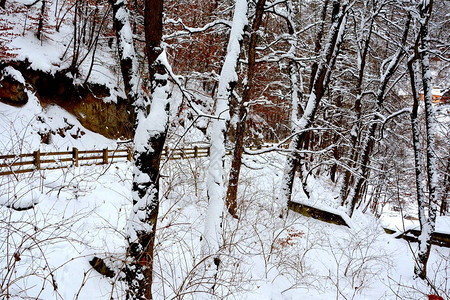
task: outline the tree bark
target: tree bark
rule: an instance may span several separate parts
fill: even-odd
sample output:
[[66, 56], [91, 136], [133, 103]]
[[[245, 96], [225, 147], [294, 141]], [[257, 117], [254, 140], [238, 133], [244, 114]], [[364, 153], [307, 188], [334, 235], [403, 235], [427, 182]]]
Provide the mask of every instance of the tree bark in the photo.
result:
[[153, 270], [154, 246], [159, 205], [159, 182], [160, 160], [165, 141], [168, 124], [170, 94], [167, 70], [169, 66], [165, 65], [167, 60], [160, 46], [162, 31], [162, 0], [146, 0], [145, 30], [151, 89], [151, 107], [149, 99], [143, 96], [139, 78], [138, 64], [134, 50], [134, 45], [127, 7], [125, 0], [117, 0], [113, 5], [114, 24], [116, 31], [121, 70], [124, 81], [125, 92], [134, 117], [135, 133], [134, 139], [132, 197], [133, 206], [128, 223], [127, 241], [129, 245], [127, 253], [128, 261], [124, 269], [125, 279], [128, 285], [126, 299], [152, 299], [152, 293], [151, 289]]
[[421, 228], [421, 234], [419, 237], [419, 249], [417, 255], [417, 263], [415, 269], [415, 274], [420, 278], [425, 280], [427, 276], [427, 264], [431, 249], [431, 241], [432, 235], [435, 229], [435, 225], [438, 208], [438, 193], [437, 170], [435, 148], [435, 127], [434, 122], [435, 114], [432, 102], [431, 86], [431, 75], [429, 65], [429, 52], [430, 48], [428, 38], [428, 24], [431, 16], [433, 4], [433, 0], [419, 4], [418, 8], [420, 16], [420, 28], [419, 35], [421, 50], [418, 55], [421, 66], [422, 84], [424, 94], [426, 131], [426, 140], [427, 144], [426, 151], [426, 165], [427, 183], [429, 195], [428, 206], [428, 219], [425, 214], [425, 210], [426, 202], [418, 203], [419, 211], [419, 220]]
[[37, 39], [40, 40], [42, 39], [42, 35], [44, 23], [45, 17], [46, 1], [44, 0], [42, 0], [41, 10], [39, 16], [38, 27], [36, 35]]
[[247, 82], [244, 87], [242, 99], [239, 106], [238, 115], [239, 120], [237, 124], [235, 135], [235, 143], [232, 162], [229, 179], [226, 202], [229, 213], [235, 218], [237, 218], [237, 195], [239, 178], [242, 161], [242, 157], [244, 149], [244, 141], [246, 126], [247, 106], [251, 99], [252, 95], [252, 87], [254, 79], [256, 62], [256, 58], [257, 32], [261, 26], [264, 10], [265, 0], [258, 0], [255, 11], [255, 17], [252, 26], [248, 50]]
[[156, 72], [165, 72], [157, 69], [162, 66], [155, 65], [155, 62], [162, 51], [161, 42], [163, 31], [162, 17], [163, 15], [163, 0], [145, 0], [144, 17], [144, 26], [147, 57], [147, 61], [149, 65], [149, 76], [150, 82], [155, 83], [155, 76]]
[[440, 215], [443, 216], [448, 212], [448, 206], [450, 190], [450, 156], [447, 160], [447, 164], [444, 178], [442, 182], [443, 187], [441, 197]]
[[204, 232], [203, 253], [217, 253], [222, 243], [220, 239], [222, 234], [221, 230], [222, 226], [222, 216], [224, 208], [224, 202], [225, 190], [224, 183], [225, 175], [224, 170], [225, 152], [226, 154], [225, 144], [226, 134], [228, 130], [230, 114], [229, 115], [230, 104], [230, 100], [233, 89], [237, 85], [238, 76], [236, 71], [241, 51], [241, 45], [244, 34], [244, 29], [247, 24], [247, 15], [248, 5], [247, 0], [236, 0], [232, 24], [224, 63], [221, 70], [217, 92], [215, 113], [216, 119], [213, 119], [210, 134], [211, 138], [210, 159], [207, 176], [207, 193], [209, 201]]

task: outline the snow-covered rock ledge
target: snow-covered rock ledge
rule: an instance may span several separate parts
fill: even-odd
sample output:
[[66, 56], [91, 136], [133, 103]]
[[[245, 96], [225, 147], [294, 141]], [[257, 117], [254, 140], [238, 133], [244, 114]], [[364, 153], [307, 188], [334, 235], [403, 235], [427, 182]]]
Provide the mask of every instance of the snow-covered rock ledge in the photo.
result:
[[56, 104], [76, 117], [79, 122], [87, 129], [112, 139], [124, 138], [129, 139], [132, 135], [132, 131], [133, 127], [131, 117], [129, 113], [130, 110], [124, 97], [121, 97], [119, 91], [111, 90], [108, 86], [98, 83], [79, 83], [66, 72], [62, 70], [52, 73], [34, 69], [31, 68], [29, 62], [13, 62], [12, 64], [0, 66], [0, 102], [20, 107], [26, 104], [29, 100], [28, 93], [29, 92], [35, 95], [43, 108]]

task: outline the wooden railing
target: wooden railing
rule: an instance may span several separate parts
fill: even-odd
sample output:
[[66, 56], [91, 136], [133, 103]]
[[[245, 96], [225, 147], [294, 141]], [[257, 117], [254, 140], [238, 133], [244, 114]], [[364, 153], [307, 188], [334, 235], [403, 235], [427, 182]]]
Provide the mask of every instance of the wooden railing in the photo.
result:
[[[76, 167], [86, 165], [101, 165], [128, 160], [131, 161], [132, 157], [132, 149], [119, 149], [111, 150], [107, 148], [100, 150], [79, 150], [73, 147], [72, 151], [50, 152], [44, 152], [36, 151], [32, 153], [13, 155], [6, 155], [0, 156], [0, 176], [5, 175], [9, 175], [32, 172], [39, 170], [47, 170], [60, 169], [72, 167]], [[166, 157], [170, 155], [169, 159], [181, 159], [188, 158], [205, 157], [209, 156], [210, 147], [198, 147], [196, 146], [191, 148], [173, 149], [166, 147], [163, 151], [162, 155]]]
[[[131, 161], [132, 157], [132, 152], [131, 148], [124, 148], [111, 150], [107, 148], [100, 150], [79, 150], [73, 147], [72, 151], [52, 152], [40, 152], [39, 150], [29, 154], [7, 155], [0, 156], [0, 176], [5, 175], [9, 175], [32, 172], [39, 170], [50, 170], [89, 165], [103, 165], [116, 162], [125, 161]], [[208, 157], [210, 154], [210, 146], [201, 147], [195, 146], [191, 147], [170, 149], [169, 147], [164, 148], [161, 156], [168, 157], [172, 160], [175, 159], [181, 159], [203, 157]], [[249, 147], [253, 150], [271, 147], [270, 145], [263, 145], [265, 146]], [[227, 150], [226, 155], [231, 154], [231, 150]]]

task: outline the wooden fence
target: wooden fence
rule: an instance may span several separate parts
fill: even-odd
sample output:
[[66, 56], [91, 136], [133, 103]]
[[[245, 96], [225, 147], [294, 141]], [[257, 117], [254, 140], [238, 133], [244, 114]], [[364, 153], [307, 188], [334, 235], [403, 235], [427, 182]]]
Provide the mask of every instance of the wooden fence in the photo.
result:
[[[79, 150], [73, 147], [72, 151], [52, 152], [40, 152], [39, 150], [29, 154], [7, 155], [0, 156], [0, 176], [32, 172], [39, 170], [50, 170], [89, 165], [103, 165], [116, 162], [125, 161], [131, 161], [132, 157], [132, 152], [131, 148], [124, 148], [111, 150], [107, 148], [100, 150]], [[181, 159], [203, 157], [208, 157], [210, 154], [210, 146], [201, 147], [195, 146], [193, 147], [179, 148], [171, 149], [167, 147], [163, 150], [162, 155], [171, 159]], [[272, 145], [261, 145], [248, 148], [254, 150], [272, 147]], [[227, 150], [226, 155], [231, 154], [231, 150]]]
[[[8, 155], [0, 156], [0, 176], [5, 175], [9, 175], [32, 172], [39, 170], [47, 170], [60, 169], [72, 167], [76, 167], [86, 165], [101, 165], [128, 160], [131, 161], [132, 157], [132, 149], [119, 149], [111, 150], [107, 148], [100, 150], [79, 150], [73, 147], [72, 151], [52, 152], [43, 152], [37, 151], [28, 154]], [[181, 159], [188, 158], [205, 157], [209, 156], [210, 147], [198, 147], [196, 146], [191, 148], [173, 149], [166, 147], [163, 151], [162, 155], [166, 157], [170, 155], [169, 159]]]

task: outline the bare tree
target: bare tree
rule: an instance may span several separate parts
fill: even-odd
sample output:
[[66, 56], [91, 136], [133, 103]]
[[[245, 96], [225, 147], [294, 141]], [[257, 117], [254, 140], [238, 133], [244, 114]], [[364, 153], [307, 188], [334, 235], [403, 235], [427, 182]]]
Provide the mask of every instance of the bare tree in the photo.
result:
[[125, 268], [126, 281], [128, 285], [127, 294], [127, 299], [152, 299], [151, 284], [152, 286], [154, 245], [159, 204], [159, 193], [160, 161], [168, 127], [170, 100], [169, 82], [168, 78], [170, 70], [165, 54], [161, 46], [163, 1], [159, 0], [155, 1], [149, 0], [145, 2], [145, 33], [150, 83], [150, 100], [142, 95], [141, 87], [128, 12], [125, 1], [119, 0], [113, 3], [113, 11], [117, 37], [121, 69], [127, 98], [133, 108], [135, 127], [133, 162], [133, 177], [132, 194], [133, 206], [128, 223], [127, 239], [129, 244], [127, 256], [129, 260]]
[[246, 0], [236, 0], [235, 4], [234, 13], [227, 49], [227, 53], [225, 59], [220, 75], [216, 99], [215, 118], [212, 122], [211, 133], [211, 144], [210, 161], [208, 169], [207, 186], [207, 191], [209, 202], [204, 234], [206, 245], [211, 248], [212, 252], [217, 252], [220, 246], [220, 242], [223, 207], [225, 193], [224, 180], [224, 176], [225, 140], [228, 129], [230, 104], [229, 103], [233, 89], [236, 85], [238, 80], [237, 69], [241, 50], [241, 45], [244, 34], [244, 27], [248, 24], [247, 16], [248, 4]]
[[[436, 218], [439, 206], [436, 157], [435, 146], [435, 113], [432, 101], [431, 88], [432, 90], [431, 80], [429, 56], [430, 49], [428, 27], [432, 13], [433, 5], [433, 0], [429, 1], [417, 1], [413, 10], [414, 15], [420, 25], [414, 46], [414, 54], [408, 63], [408, 69], [410, 74], [411, 86], [413, 92], [414, 102], [411, 115], [416, 181], [416, 188], [419, 220], [421, 229], [421, 234], [419, 237], [419, 250], [417, 254], [416, 266], [414, 270], [416, 275], [423, 279], [427, 279], [427, 264], [431, 248], [431, 237], [435, 229]], [[420, 131], [418, 120], [419, 95], [420, 87], [422, 87], [424, 96], [425, 107], [426, 137], [426, 166], [427, 188], [429, 195], [428, 202], [425, 196], [421, 164]], [[428, 217], [426, 212], [428, 206]]]
[[242, 161], [242, 157], [244, 150], [244, 139], [246, 128], [246, 121], [248, 105], [252, 97], [252, 89], [254, 82], [256, 67], [256, 51], [258, 32], [261, 25], [264, 11], [265, 0], [258, 0], [255, 9], [255, 15], [251, 29], [249, 43], [247, 51], [247, 63], [246, 78], [243, 90], [243, 94], [239, 104], [238, 113], [238, 121], [236, 125], [235, 138], [235, 143], [230, 173], [228, 185], [226, 202], [229, 212], [233, 217], [237, 218], [237, 194], [239, 177]]
[[299, 153], [305, 140], [307, 131], [312, 125], [321, 100], [324, 94], [329, 81], [332, 70], [338, 54], [340, 45], [342, 41], [345, 27], [348, 10], [348, 1], [343, 1], [333, 0], [332, 21], [328, 36], [326, 40], [323, 48], [320, 52], [322, 59], [318, 65], [316, 71], [313, 71], [311, 79], [312, 83], [309, 97], [302, 115], [299, 119], [291, 121], [296, 126], [292, 129], [293, 135], [289, 148], [292, 152], [288, 155], [283, 176], [281, 190], [281, 197], [284, 202], [290, 201], [295, 174], [298, 167], [301, 163]]

